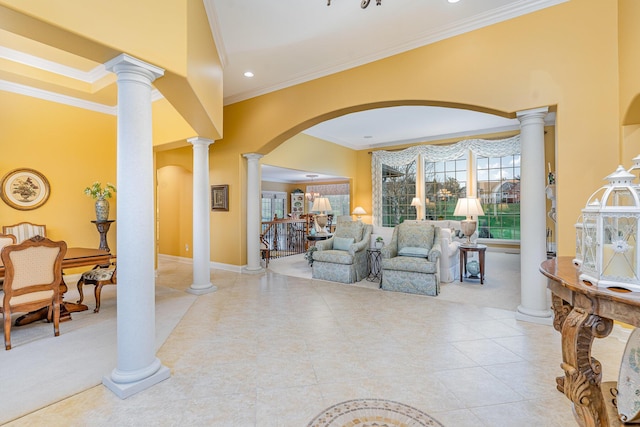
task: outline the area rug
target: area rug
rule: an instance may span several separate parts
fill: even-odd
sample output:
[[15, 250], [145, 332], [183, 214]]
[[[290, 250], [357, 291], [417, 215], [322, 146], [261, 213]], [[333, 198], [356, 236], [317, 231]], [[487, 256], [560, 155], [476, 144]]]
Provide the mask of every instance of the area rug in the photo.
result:
[[416, 427], [437, 426], [444, 427], [442, 424], [425, 413], [413, 407], [394, 401], [379, 399], [358, 399], [343, 402], [332, 406], [323, 411], [309, 423], [307, 427]]
[[[60, 323], [60, 337], [54, 337], [52, 323], [37, 322], [24, 326], [12, 328], [12, 350], [0, 350], [0, 425], [26, 414], [100, 384], [103, 376], [108, 374], [117, 366], [116, 329], [116, 300], [117, 286], [106, 286], [102, 291], [102, 301], [100, 313], [93, 313], [95, 302], [90, 288], [85, 290], [86, 302], [91, 309], [83, 312], [72, 313], [72, 321]], [[161, 346], [196, 299], [195, 295], [166, 287], [156, 286], [156, 305], [155, 309], [156, 329], [156, 349]], [[72, 285], [64, 298], [69, 301], [76, 301], [79, 295]]]

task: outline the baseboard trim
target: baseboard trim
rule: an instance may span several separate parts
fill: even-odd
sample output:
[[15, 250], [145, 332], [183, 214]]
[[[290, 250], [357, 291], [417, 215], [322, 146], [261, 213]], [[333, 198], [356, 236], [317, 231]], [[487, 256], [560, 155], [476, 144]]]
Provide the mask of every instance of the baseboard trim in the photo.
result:
[[[228, 264], [213, 262], [209, 263], [210, 268], [242, 273], [243, 269], [243, 266], [240, 266]], [[192, 264], [193, 262], [192, 258], [183, 257], [165, 254], [158, 254], [158, 259], [161, 260], [172, 261], [185, 264]]]

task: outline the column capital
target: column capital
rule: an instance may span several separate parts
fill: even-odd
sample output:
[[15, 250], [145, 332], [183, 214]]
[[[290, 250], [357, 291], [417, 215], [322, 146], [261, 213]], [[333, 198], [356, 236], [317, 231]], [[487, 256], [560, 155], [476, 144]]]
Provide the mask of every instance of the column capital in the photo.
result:
[[263, 157], [264, 157], [264, 155], [257, 153], [246, 153], [242, 155], [249, 160], [258, 160]]
[[547, 114], [549, 110], [547, 106], [533, 109], [525, 110], [516, 112], [517, 117], [521, 123], [527, 120], [534, 119], [540, 119], [544, 120], [544, 118]]
[[209, 138], [197, 137], [193, 137], [188, 139], [186, 141], [195, 146], [197, 145], [201, 145], [208, 146], [214, 143], [214, 140], [208, 139]]
[[153, 65], [123, 53], [108, 61], [104, 64], [107, 71], [113, 72], [117, 74], [124, 71], [135, 72], [145, 75], [151, 82], [164, 75], [164, 69]]

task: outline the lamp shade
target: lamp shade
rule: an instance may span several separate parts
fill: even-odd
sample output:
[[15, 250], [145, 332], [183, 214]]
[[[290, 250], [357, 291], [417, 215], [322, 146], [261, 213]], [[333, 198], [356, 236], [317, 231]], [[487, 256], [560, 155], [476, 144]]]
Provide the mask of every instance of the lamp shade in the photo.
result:
[[313, 203], [312, 210], [313, 211], [318, 212], [322, 212], [331, 211], [332, 209], [331, 205], [328, 198], [324, 197], [316, 197]]
[[415, 197], [412, 199], [411, 206], [412, 206], [418, 207], [416, 206], [421, 206], [421, 202], [419, 198]]
[[472, 197], [462, 198], [458, 199], [454, 213], [454, 216], [476, 217], [479, 216], [484, 215], [484, 213], [481, 205], [479, 199]]
[[359, 206], [353, 209], [355, 210], [352, 211], [352, 215], [365, 215], [367, 214], [365, 210], [361, 207]]

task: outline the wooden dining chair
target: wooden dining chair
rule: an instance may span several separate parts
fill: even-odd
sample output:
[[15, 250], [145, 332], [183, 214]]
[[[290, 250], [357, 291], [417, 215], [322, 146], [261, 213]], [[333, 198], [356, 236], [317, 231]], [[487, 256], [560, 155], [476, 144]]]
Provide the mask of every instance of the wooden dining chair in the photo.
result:
[[4, 295], [0, 304], [0, 310], [3, 314], [4, 326], [4, 337], [6, 350], [11, 350], [11, 314], [21, 312], [30, 312], [46, 307], [50, 308], [48, 318], [53, 320], [55, 337], [59, 335], [60, 301], [59, 289], [62, 279], [62, 261], [66, 252], [67, 246], [64, 241], [55, 242], [41, 236], [37, 236], [18, 244], [5, 246], [0, 252], [0, 256], [5, 268]]
[[20, 243], [26, 240], [39, 235], [39, 236], [46, 237], [46, 226], [44, 225], [35, 224], [28, 222], [23, 222], [7, 226], [3, 226], [3, 234], [13, 234], [16, 238], [16, 243]]
[[103, 266], [95, 266], [92, 270], [82, 273], [81, 277], [77, 283], [77, 287], [80, 297], [80, 298], [76, 303], [81, 304], [84, 298], [83, 285], [87, 284], [91, 284], [95, 286], [94, 291], [96, 306], [93, 313], [98, 313], [100, 309], [101, 297], [101, 291], [103, 286], [113, 284], [113, 285], [117, 284], [117, 272], [116, 257], [112, 257], [109, 265]]

